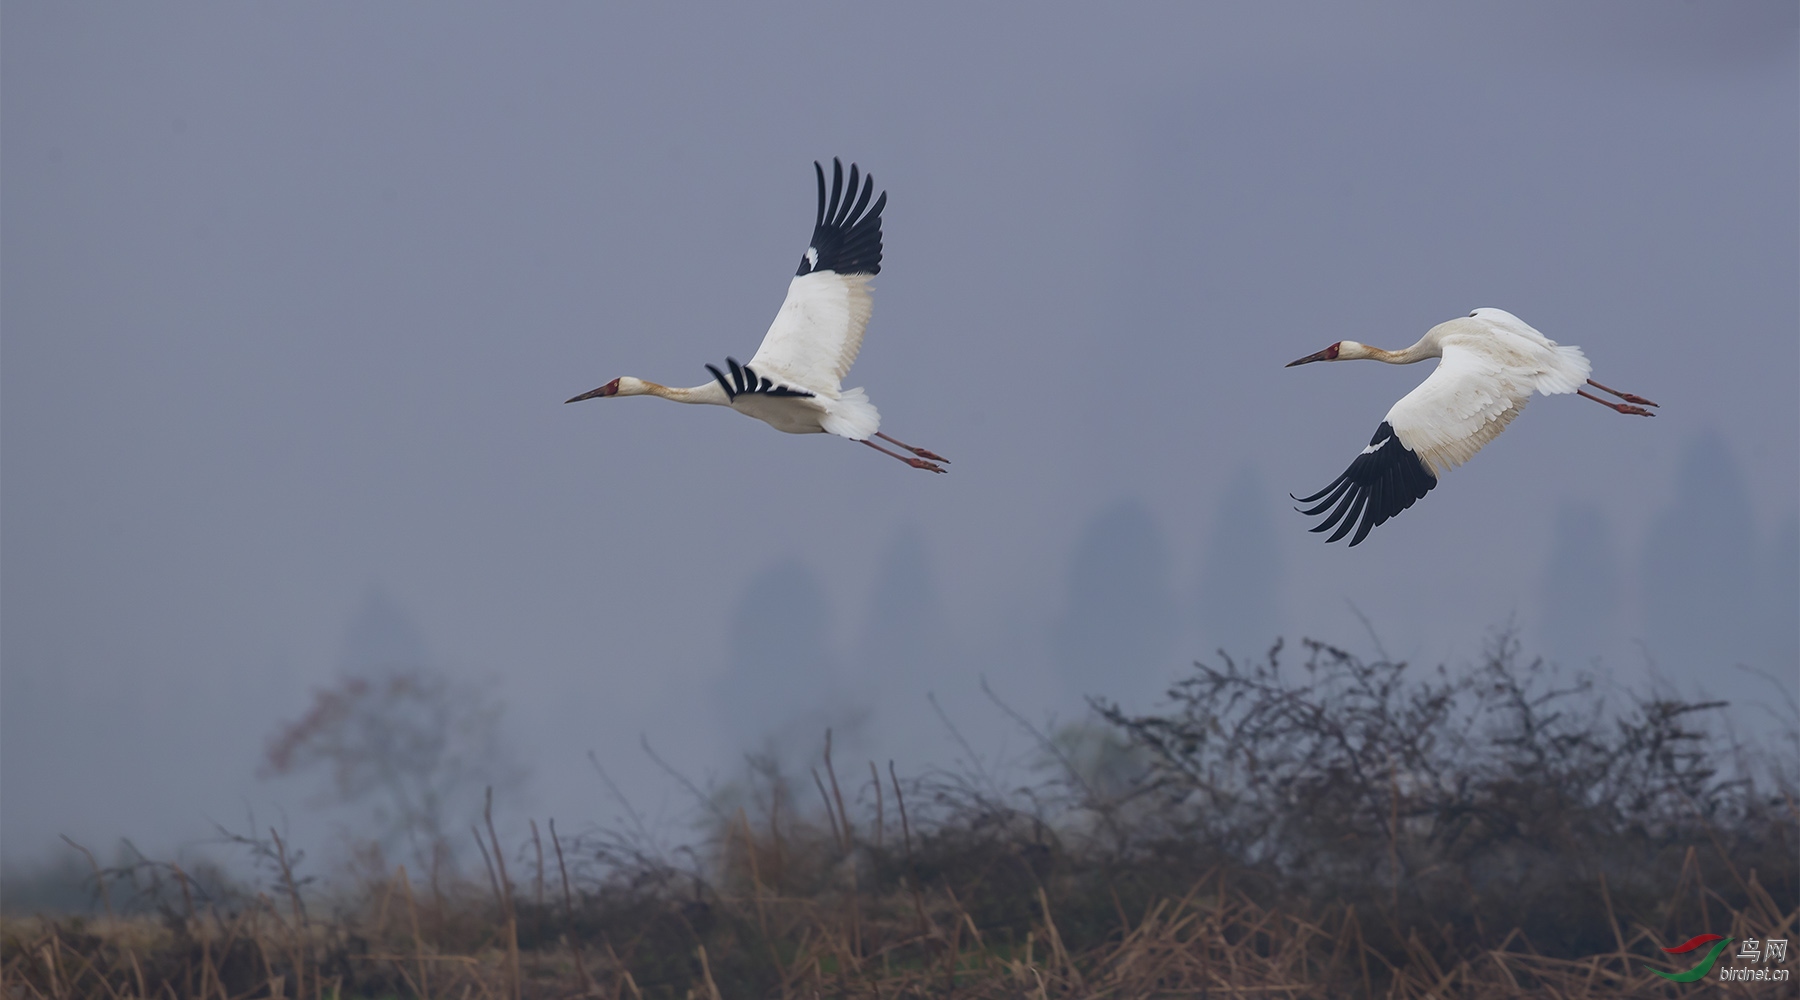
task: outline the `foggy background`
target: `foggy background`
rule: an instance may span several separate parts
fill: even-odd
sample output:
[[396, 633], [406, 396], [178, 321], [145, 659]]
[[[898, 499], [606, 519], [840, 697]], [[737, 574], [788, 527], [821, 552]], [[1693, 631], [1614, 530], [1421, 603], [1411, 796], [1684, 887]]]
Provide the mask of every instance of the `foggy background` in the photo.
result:
[[[168, 852], [252, 813], [323, 853], [353, 818], [315, 805], [318, 782], [256, 776], [269, 737], [344, 675], [398, 662], [487, 685], [504, 704], [501, 735], [530, 778], [506, 792], [509, 810], [574, 823], [611, 814], [588, 751], [653, 818], [679, 817], [684, 795], [638, 748], [641, 736], [695, 780], [730, 772], [745, 749], [810, 754], [833, 725], [842, 761], [945, 762], [954, 752], [926, 692], [982, 751], [1021, 738], [977, 688], [980, 676], [1028, 718], [1078, 718], [1086, 693], [1143, 707], [1194, 658], [1263, 651], [1278, 633], [1459, 666], [1509, 623], [1531, 651], [1637, 685], [1731, 698], [1733, 726], [1762, 727], [1796, 679], [1800, 214], [1799, 15], [1791, 2], [1508, 4], [1220, 4], [1110, 9], [967, 5], [676, 7], [369, 5], [6, 5], [0, 43], [0, 453], [0, 851], [14, 864], [47, 854], [59, 835]], [[1474, 461], [1356, 549], [1324, 544], [1287, 500], [1333, 480], [1429, 366], [1282, 365], [1345, 337], [1394, 349], [1477, 306], [1499, 306], [1589, 355], [1598, 380], [1663, 404], [1655, 420], [1621, 417], [1576, 397], [1541, 398]], [[754, 353], [811, 231], [814, 159], [856, 161], [890, 194], [874, 319], [849, 385], [866, 386], [890, 433], [951, 458], [949, 476], [923, 475], [834, 437], [789, 437], [734, 414], [649, 400], [560, 401], [620, 375], [698, 385], [707, 362]]]

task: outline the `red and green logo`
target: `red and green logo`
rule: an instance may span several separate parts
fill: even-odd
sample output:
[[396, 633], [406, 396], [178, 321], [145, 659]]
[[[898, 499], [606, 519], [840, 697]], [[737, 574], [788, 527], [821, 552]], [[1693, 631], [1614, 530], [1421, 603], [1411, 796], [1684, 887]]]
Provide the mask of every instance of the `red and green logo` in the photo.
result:
[[1649, 970], [1657, 975], [1675, 982], [1687, 983], [1700, 980], [1710, 972], [1719, 956], [1736, 939], [1715, 934], [1703, 934], [1694, 937], [1679, 945], [1662, 949], [1665, 953], [1678, 954], [1685, 954], [1710, 943], [1712, 947], [1700, 962], [1689, 970], [1678, 973], [1669, 973], [1653, 969]]

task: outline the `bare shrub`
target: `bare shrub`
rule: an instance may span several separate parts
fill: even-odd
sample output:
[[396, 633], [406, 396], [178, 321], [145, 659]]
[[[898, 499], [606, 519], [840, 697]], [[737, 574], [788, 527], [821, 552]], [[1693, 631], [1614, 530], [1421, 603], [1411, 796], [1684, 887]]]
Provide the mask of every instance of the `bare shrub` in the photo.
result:
[[1613, 944], [1606, 906], [1653, 926], [1666, 922], [1668, 898], [1693, 848], [1707, 847], [1705, 867], [1715, 879], [1744, 883], [1739, 870], [1756, 870], [1789, 909], [1795, 894], [1792, 787], [1769, 787], [1745, 749], [1724, 744], [1703, 722], [1721, 704], [1644, 696], [1614, 711], [1598, 696], [1591, 676], [1561, 673], [1539, 660], [1523, 661], [1516, 642], [1504, 636], [1492, 642], [1477, 668], [1460, 677], [1308, 641], [1300, 667], [1284, 667], [1279, 643], [1262, 663], [1203, 665], [1173, 688], [1164, 714], [1136, 716], [1102, 705], [1100, 714], [1155, 757], [1142, 791], [1158, 802], [1140, 843], [1202, 854], [1256, 875], [1278, 896], [1347, 905], [1386, 915], [1392, 949], [1415, 927], [1461, 942], [1483, 941], [1516, 927], [1553, 954], [1585, 954]]
[[[337, 893], [332, 906], [306, 892], [287, 845], [242, 836], [266, 883], [203, 895], [162, 893], [160, 924], [9, 919], [0, 929], [0, 976], [13, 996], [867, 997], [1344, 996], [1516, 998], [1710, 996], [1713, 983], [1670, 984], [1648, 970], [1672, 968], [1664, 949], [1702, 930], [1741, 937], [1789, 938], [1800, 921], [1792, 766], [1707, 727], [1713, 705], [1646, 696], [1607, 706], [1590, 679], [1527, 661], [1503, 638], [1464, 676], [1307, 642], [1304, 661], [1196, 666], [1158, 714], [1130, 715], [1104, 705], [1089, 722], [1043, 731], [1011, 712], [1033, 739], [1042, 770], [1022, 782], [950, 729], [963, 754], [957, 765], [903, 780], [893, 766], [848, 767], [823, 751], [793, 774], [772, 757], [752, 758], [739, 781], [704, 789], [667, 769], [695, 797], [699, 840], [652, 829], [600, 770], [622, 819], [569, 836], [550, 821], [508, 850], [486, 822], [487, 875], [421, 886], [404, 868]], [[148, 861], [109, 877], [151, 884], [187, 873]]]
[[482, 789], [495, 787], [507, 792], [523, 781], [524, 769], [513, 760], [500, 736], [499, 723], [503, 707], [487, 687], [454, 680], [435, 670], [399, 667], [370, 676], [347, 676], [331, 687], [316, 691], [310, 708], [296, 721], [283, 725], [269, 741], [260, 774], [271, 777], [321, 771], [329, 775], [331, 804], [364, 807], [382, 849], [410, 859], [419, 871], [428, 872], [456, 861], [460, 832], [480, 815]]

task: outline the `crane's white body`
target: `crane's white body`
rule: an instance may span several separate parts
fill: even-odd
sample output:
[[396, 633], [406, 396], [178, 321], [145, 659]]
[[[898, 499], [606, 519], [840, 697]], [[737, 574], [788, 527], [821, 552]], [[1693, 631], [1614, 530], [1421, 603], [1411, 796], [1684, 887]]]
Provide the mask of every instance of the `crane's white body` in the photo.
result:
[[1390, 408], [1386, 417], [1403, 445], [1416, 453], [1435, 477], [1469, 460], [1484, 445], [1498, 435], [1524, 407], [1534, 392], [1546, 395], [1572, 393], [1581, 389], [1589, 377], [1590, 365], [1579, 347], [1558, 344], [1505, 310], [1486, 308], [1433, 327], [1415, 346], [1397, 354], [1409, 355], [1401, 364], [1436, 356], [1442, 360], [1429, 377]]
[[841, 383], [857, 357], [873, 309], [869, 275], [816, 271], [792, 278], [787, 296], [748, 367], [782, 385], [811, 393], [810, 397], [741, 394], [728, 405], [788, 433], [830, 433], [860, 442], [878, 433], [881, 416], [862, 388], [841, 389]]
[[[1578, 347], [1557, 344], [1512, 314], [1496, 308], [1484, 308], [1432, 328], [1415, 344], [1401, 351], [1387, 351], [1344, 340], [1288, 366], [1320, 361], [1371, 359], [1393, 364], [1410, 364], [1430, 358], [1442, 359], [1428, 378], [1391, 407], [1369, 444], [1338, 479], [1314, 496], [1295, 499], [1304, 504], [1324, 501], [1302, 513], [1314, 516], [1331, 512], [1313, 531], [1325, 531], [1342, 522], [1330, 542], [1356, 530], [1351, 546], [1361, 543], [1371, 529], [1404, 510], [1430, 491], [1444, 472], [1469, 460], [1512, 421], [1536, 392], [1546, 395], [1576, 393], [1626, 414], [1652, 415], [1641, 407], [1657, 405], [1641, 397], [1611, 390], [1591, 380], [1589, 363]], [[1625, 401], [1617, 404], [1588, 394], [1583, 387], [1590, 384]]]

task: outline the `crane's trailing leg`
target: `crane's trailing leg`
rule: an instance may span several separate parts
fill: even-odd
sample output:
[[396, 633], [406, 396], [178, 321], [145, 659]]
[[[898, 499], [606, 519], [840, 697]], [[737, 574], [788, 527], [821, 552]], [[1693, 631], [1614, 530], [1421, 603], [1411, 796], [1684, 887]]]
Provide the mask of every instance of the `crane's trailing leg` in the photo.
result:
[[949, 460], [930, 451], [912, 446], [898, 440], [882, 432], [877, 431], [875, 436], [899, 447], [904, 450], [909, 451], [921, 458], [949, 464]]
[[1656, 414], [1639, 406], [1623, 403], [1614, 403], [1588, 393], [1583, 390], [1577, 390], [1578, 395], [1596, 402], [1613, 409], [1622, 414], [1652, 416]]
[[885, 455], [892, 457], [916, 468], [939, 473], [943, 473], [948, 471], [932, 462], [921, 458], [912, 458], [888, 450], [865, 438], [862, 443]]
[[1614, 390], [1591, 379], [1587, 379], [1587, 384], [1599, 389], [1628, 403], [1654, 407], [1659, 405], [1649, 400], [1634, 394], [1621, 392]]

